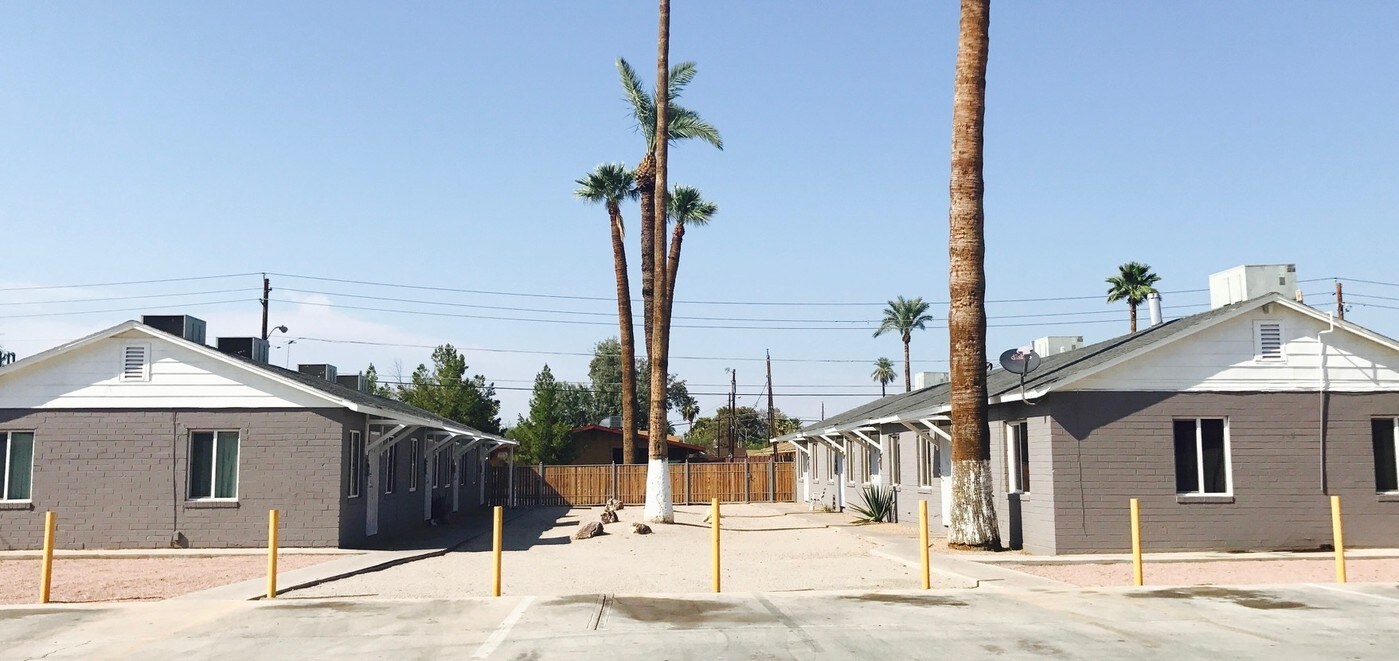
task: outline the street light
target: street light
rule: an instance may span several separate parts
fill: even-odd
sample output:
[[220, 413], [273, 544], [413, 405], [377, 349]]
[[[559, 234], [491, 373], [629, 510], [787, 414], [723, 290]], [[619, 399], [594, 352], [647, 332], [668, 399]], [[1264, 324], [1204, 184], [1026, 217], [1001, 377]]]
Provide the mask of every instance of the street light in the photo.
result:
[[272, 328], [263, 339], [268, 340], [273, 333], [280, 332], [284, 334], [288, 332], [288, 327], [285, 325], [279, 325], [279, 326]]

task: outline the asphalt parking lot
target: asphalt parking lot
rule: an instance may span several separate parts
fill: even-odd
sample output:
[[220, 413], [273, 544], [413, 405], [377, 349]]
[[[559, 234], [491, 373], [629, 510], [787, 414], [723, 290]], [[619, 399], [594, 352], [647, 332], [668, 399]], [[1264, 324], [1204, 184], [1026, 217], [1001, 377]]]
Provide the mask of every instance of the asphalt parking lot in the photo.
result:
[[1399, 584], [1371, 584], [1362, 586], [1298, 585], [1277, 587], [1141, 589], [998, 589], [695, 594], [429, 599], [280, 599], [276, 601], [165, 602], [94, 606], [0, 608], [0, 657], [61, 659], [336, 658], [362, 659], [461, 658], [536, 659], [544, 658], [681, 659], [748, 658], [924, 658], [952, 656], [1115, 658], [1392, 658], [1399, 633]]

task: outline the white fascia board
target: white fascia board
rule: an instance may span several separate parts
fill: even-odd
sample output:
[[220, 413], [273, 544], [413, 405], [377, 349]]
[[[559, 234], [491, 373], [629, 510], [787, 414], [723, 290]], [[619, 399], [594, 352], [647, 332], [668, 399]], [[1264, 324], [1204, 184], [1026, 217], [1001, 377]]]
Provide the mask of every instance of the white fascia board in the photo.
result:
[[115, 326], [69, 342], [25, 358], [0, 368], [0, 377], [23, 370], [51, 359], [89, 345], [101, 340], [132, 330], [140, 330], [147, 327], [134, 320], [124, 322]]

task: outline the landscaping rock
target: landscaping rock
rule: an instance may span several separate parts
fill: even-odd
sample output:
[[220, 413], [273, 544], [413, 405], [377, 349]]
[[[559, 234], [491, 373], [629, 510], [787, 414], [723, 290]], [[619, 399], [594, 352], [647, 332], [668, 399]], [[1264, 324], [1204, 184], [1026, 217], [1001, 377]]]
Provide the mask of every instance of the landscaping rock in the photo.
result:
[[582, 540], [591, 538], [603, 534], [603, 525], [598, 522], [590, 522], [583, 525], [573, 536], [573, 540]]
[[610, 523], [615, 523], [619, 520], [616, 512], [610, 509], [605, 509], [601, 515], [601, 523], [605, 524]]
[[650, 534], [654, 531], [646, 524], [638, 522], [632, 524], [634, 534]]
[[614, 498], [607, 501], [606, 502], [607, 507], [615, 511], [618, 511], [624, 509], [624, 504], [619, 500]]

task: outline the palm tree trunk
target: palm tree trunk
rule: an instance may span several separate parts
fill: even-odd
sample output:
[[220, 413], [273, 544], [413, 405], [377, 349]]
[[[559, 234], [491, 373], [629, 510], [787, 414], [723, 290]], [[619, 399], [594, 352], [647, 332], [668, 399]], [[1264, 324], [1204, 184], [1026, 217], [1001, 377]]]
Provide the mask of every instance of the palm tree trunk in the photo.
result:
[[887, 383], [881, 380], [881, 397], [887, 397]]
[[910, 345], [911, 337], [909, 333], [904, 333], [903, 338], [904, 360], [904, 369], [906, 392], [911, 392], [911, 373], [910, 350]]
[[665, 287], [665, 302], [666, 308], [665, 315], [668, 321], [673, 313], [674, 294], [682, 244], [685, 233], [685, 226], [678, 221], [672, 231], [670, 248], [667, 258], [666, 280]]
[[654, 295], [654, 210], [655, 160], [654, 147], [643, 158], [634, 172], [634, 176], [640, 200], [640, 254], [642, 278], [642, 286], [644, 341], [648, 358], [654, 355], [652, 344], [652, 317], [650, 312]]
[[[668, 334], [667, 303], [663, 287], [652, 303], [651, 375], [649, 429], [650, 449], [644, 519], [654, 523], [674, 523], [674, 515], [670, 485], [666, 423], [666, 382], [668, 374]], [[666, 281], [666, 247], [664, 237], [666, 216], [669, 104], [668, 62], [670, 15], [670, 0], [659, 0], [658, 50], [657, 57], [655, 156], [656, 171], [653, 193], [653, 287], [658, 280], [663, 285]]]
[[611, 220], [611, 237], [614, 254], [614, 266], [617, 288], [621, 372], [622, 464], [635, 464], [636, 422], [636, 384], [634, 330], [626, 255], [623, 241], [622, 222], [619, 205], [614, 202], [608, 202], [608, 209]]
[[1129, 301], [1129, 333], [1134, 334], [1137, 330], [1137, 304], [1133, 302]]
[[960, 29], [954, 89], [950, 200], [950, 306], [949, 321], [952, 398], [951, 402], [953, 481], [949, 545], [961, 548], [999, 548], [1000, 542], [994, 504], [987, 409], [986, 351], [983, 139], [990, 0], [962, 0]]

